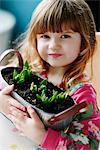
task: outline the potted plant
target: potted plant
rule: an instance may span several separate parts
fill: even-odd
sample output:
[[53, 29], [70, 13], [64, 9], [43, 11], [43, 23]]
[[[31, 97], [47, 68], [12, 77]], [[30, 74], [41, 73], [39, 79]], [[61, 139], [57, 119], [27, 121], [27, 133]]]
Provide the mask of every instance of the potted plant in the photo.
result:
[[[45, 125], [45, 126], [50, 127], [54, 129], [60, 130], [65, 128], [72, 120], [74, 116], [78, 113], [80, 109], [84, 108], [87, 104], [85, 102], [78, 105], [75, 102], [72, 98], [72, 97], [68, 95], [66, 91], [64, 91], [51, 83], [46, 80], [48, 79], [45, 79], [36, 74], [37, 73], [32, 72], [27, 61], [21, 66], [23, 67], [7, 67], [1, 70], [1, 77], [5, 86], [8, 84], [14, 84], [15, 86], [13, 93], [12, 91], [12, 96], [25, 106], [29, 105], [30, 104], [36, 111], [39, 115]], [[18, 56], [22, 57], [21, 56], [20, 53]]]

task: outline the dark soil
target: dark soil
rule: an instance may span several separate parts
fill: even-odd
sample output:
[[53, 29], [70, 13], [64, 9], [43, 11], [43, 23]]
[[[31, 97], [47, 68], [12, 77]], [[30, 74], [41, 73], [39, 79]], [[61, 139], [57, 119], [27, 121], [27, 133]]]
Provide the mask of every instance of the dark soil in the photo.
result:
[[[62, 101], [64, 102], [59, 101], [55, 102], [48, 106], [47, 105], [45, 106], [39, 101], [36, 99], [36, 94], [33, 94], [31, 90], [30, 91], [30, 86], [33, 81], [34, 81], [34, 83], [38, 86], [39, 84], [43, 79], [40, 77], [34, 74], [32, 74], [31, 78], [30, 78], [22, 85], [20, 85], [16, 84], [14, 80], [13, 79], [13, 75], [12, 75], [15, 68], [11, 67], [9, 67], [4, 69], [3, 68], [2, 72], [1, 72], [4, 79], [8, 84], [14, 84], [15, 86], [15, 87], [14, 91], [18, 93], [22, 98], [31, 104], [34, 105], [39, 108], [47, 112], [52, 113], [58, 113], [74, 105], [75, 104], [72, 98], [68, 95], [66, 100]], [[55, 87], [52, 83], [48, 82], [47, 83], [46, 88], [47, 86], [46, 93], [46, 94], [49, 98], [52, 95], [53, 91], [53, 89], [57, 91], [59, 91], [59, 93], [63, 91], [64, 93], [64, 91], [56, 86]], [[15, 69], [20, 72], [21, 70], [18, 68]], [[38, 93], [40, 92], [42, 91], [38, 91]]]

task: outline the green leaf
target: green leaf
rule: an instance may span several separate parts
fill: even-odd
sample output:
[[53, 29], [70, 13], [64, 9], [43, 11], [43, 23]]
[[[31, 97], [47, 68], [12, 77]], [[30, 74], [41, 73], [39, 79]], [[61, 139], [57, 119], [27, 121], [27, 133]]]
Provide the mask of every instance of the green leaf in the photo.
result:
[[16, 69], [14, 69], [13, 76], [13, 78], [16, 78], [17, 74], [18, 76], [18, 71], [17, 73]]
[[55, 101], [57, 98], [58, 91], [53, 90], [53, 94], [49, 99], [49, 101], [50, 103]]
[[41, 95], [42, 96], [46, 95], [46, 91], [47, 90], [43, 89]]
[[23, 69], [29, 69], [29, 65], [27, 59], [24, 64]]
[[37, 93], [38, 92], [38, 88], [37, 85], [34, 84], [34, 82], [32, 82], [30, 88], [30, 89], [33, 93]]
[[41, 101], [41, 95], [37, 94], [36, 95], [37, 100]]
[[47, 85], [47, 79], [46, 81], [45, 79], [41, 81], [40, 84], [41, 85]]
[[27, 61], [26, 61], [24, 65], [23, 64], [23, 68], [21, 72], [19, 74], [18, 72], [14, 70], [13, 75], [13, 80], [14, 80], [17, 82], [15, 83], [22, 84], [29, 78], [30, 78], [30, 77], [32, 73], [32, 72]]

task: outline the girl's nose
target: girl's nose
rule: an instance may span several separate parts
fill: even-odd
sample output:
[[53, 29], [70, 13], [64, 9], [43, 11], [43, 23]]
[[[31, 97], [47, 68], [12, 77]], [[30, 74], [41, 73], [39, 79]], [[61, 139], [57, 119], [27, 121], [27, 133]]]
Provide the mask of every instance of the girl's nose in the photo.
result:
[[60, 43], [59, 39], [55, 38], [52, 38], [49, 42], [49, 49], [56, 49], [60, 48]]

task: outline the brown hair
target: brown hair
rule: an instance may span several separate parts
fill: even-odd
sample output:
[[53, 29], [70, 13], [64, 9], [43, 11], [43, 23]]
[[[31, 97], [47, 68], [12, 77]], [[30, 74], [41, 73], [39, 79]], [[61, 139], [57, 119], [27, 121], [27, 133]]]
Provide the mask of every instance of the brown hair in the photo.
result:
[[94, 19], [91, 11], [89, 7], [85, 1], [83, 0], [43, 0], [38, 6], [33, 13], [33, 15], [27, 31], [26, 34], [25, 38], [21, 44], [20, 50], [21, 48], [22, 50], [24, 59], [28, 59], [29, 63], [35, 67], [33, 68], [45, 68], [49, 69], [47, 64], [43, 62], [39, 56], [36, 45], [36, 36], [37, 34], [47, 32], [47, 31], [58, 32], [62, 31], [62, 27], [64, 23], [65, 24], [70, 27], [70, 28], [76, 32], [80, 32], [82, 40], [81, 46], [80, 53], [76, 60], [70, 64], [64, 76], [64, 83], [72, 78], [74, 78], [73, 79], [77, 77], [81, 74], [82, 74], [85, 68], [88, 61], [93, 55], [95, 51], [96, 42], [96, 38], [95, 31], [96, 33]]

